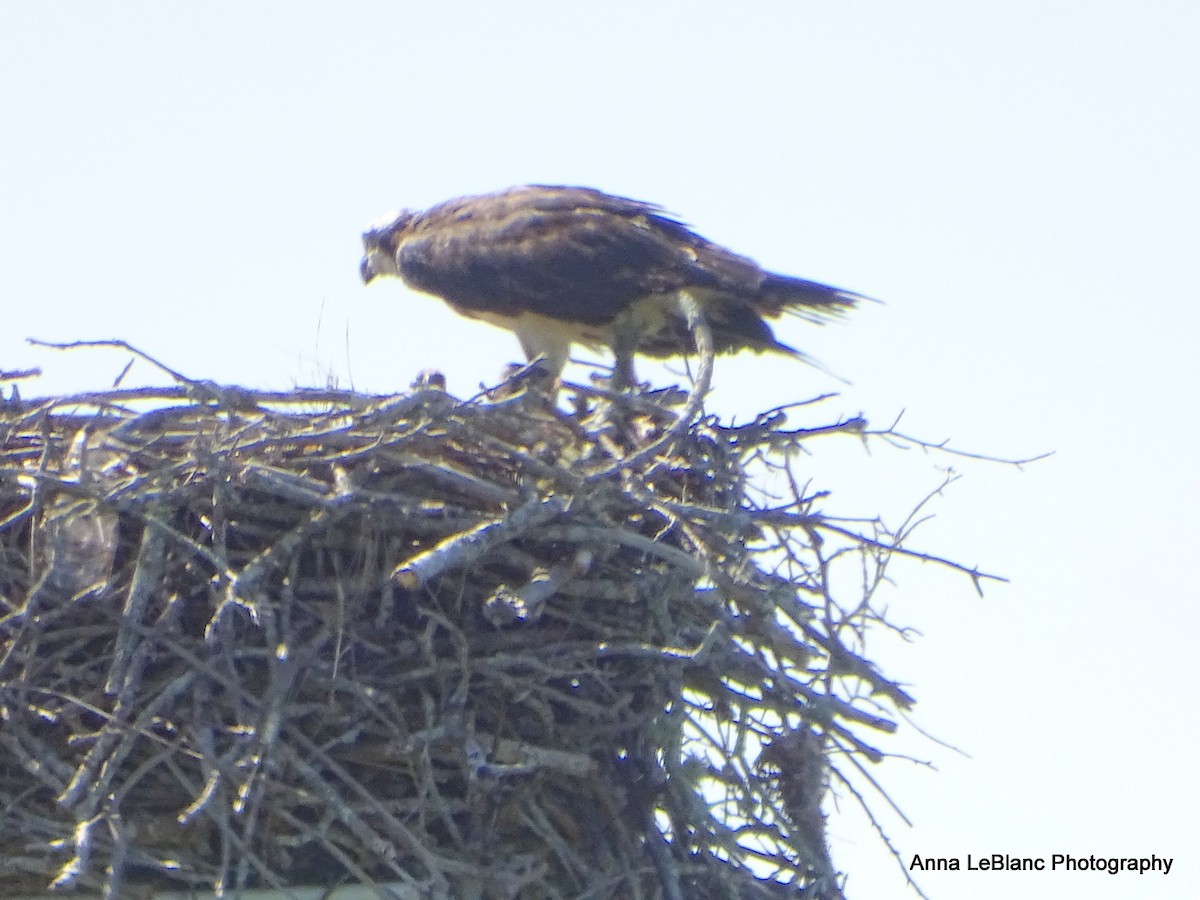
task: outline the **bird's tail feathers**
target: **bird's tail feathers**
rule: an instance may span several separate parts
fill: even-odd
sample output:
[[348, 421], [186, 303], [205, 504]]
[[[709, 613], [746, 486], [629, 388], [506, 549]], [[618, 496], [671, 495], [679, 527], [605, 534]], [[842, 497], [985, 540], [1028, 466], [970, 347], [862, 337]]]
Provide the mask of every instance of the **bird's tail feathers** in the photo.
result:
[[816, 323], [820, 323], [841, 315], [862, 301], [870, 301], [870, 298], [834, 287], [804, 279], [770, 274], [763, 283], [758, 299], [762, 313], [775, 317], [786, 312]]
[[808, 365], [846, 385], [852, 384], [851, 382], [828, 367], [825, 363], [813, 356], [783, 343], [776, 341], [776, 345], [769, 348], [774, 351], [784, 353], [799, 361]]

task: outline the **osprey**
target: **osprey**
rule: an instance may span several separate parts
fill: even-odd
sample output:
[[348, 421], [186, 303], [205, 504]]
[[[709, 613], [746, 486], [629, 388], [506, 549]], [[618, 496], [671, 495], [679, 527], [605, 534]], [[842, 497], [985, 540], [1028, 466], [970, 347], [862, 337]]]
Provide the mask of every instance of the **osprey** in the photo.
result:
[[364, 283], [382, 275], [399, 276], [409, 287], [443, 298], [456, 312], [515, 332], [527, 358], [558, 378], [573, 344], [614, 350], [614, 386], [634, 384], [633, 354], [662, 358], [694, 352], [695, 342], [681, 296], [690, 296], [709, 327], [715, 352], [772, 351], [806, 359], [804, 354], [778, 341], [766, 319], [790, 312], [815, 322], [839, 314], [864, 297], [823, 284], [766, 271], [753, 261], [710, 242], [655, 205], [582, 187], [527, 185], [489, 194], [453, 199], [424, 211], [405, 211], [363, 234], [365, 253], [360, 269]]

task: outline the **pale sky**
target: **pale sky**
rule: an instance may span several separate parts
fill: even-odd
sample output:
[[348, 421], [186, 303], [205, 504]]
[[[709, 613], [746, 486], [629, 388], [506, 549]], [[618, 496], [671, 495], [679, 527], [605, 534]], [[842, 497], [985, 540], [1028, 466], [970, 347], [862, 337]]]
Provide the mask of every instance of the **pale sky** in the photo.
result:
[[[908, 645], [882, 638], [867, 654], [918, 698], [914, 724], [971, 755], [969, 760], [924, 739], [909, 725], [885, 747], [935, 763], [937, 772], [893, 760], [874, 771], [913, 823], [879, 812], [904, 855], [1173, 856], [1171, 875], [946, 872], [919, 877], [932, 898], [1198, 897], [1193, 647], [1200, 634], [1196, 580], [1200, 290], [1200, 6], [1192, 2], [951, 2], [567, 3], [266, 2], [74, 4], [49, 1], [0, 5], [0, 370], [39, 365], [45, 376], [20, 388], [25, 396], [107, 387], [128, 361], [117, 351], [52, 352], [25, 341], [123, 338], [191, 377], [269, 388], [334, 383], [368, 392], [399, 392], [425, 367], [445, 371], [451, 391], [465, 397], [521, 355], [512, 335], [455, 317], [438, 300], [357, 278], [361, 229], [385, 211], [526, 182], [584, 184], [662, 204], [706, 235], [771, 267], [883, 299], [822, 330], [789, 320], [778, 331], [852, 384], [782, 358], [719, 359], [713, 409], [738, 419], [828, 390], [841, 393], [797, 426], [860, 412], [880, 427], [904, 411], [903, 430], [987, 455], [1054, 457], [1020, 471], [837, 441], [820, 443], [804, 474], [832, 491], [826, 510], [896, 522], [953, 467], [965, 476], [937, 501], [914, 546], [1010, 577], [979, 600], [966, 580], [919, 565], [897, 565], [890, 615], [923, 633]], [[830, 818], [831, 847], [853, 900], [911, 897], [896, 866], [851, 813]], [[126, 384], [161, 383], [161, 375], [139, 363]], [[676, 376], [642, 367], [660, 385]]]

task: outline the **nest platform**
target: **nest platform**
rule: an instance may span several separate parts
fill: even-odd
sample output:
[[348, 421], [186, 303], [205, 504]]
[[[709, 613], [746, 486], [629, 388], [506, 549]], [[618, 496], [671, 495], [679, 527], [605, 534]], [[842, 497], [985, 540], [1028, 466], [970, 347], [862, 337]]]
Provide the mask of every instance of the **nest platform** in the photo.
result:
[[0, 404], [0, 898], [53, 892], [106, 897], [677, 898], [840, 897], [839, 878], [827, 851], [821, 807], [833, 758], [879, 759], [861, 734], [894, 728], [880, 709], [906, 707], [911, 699], [849, 648], [870, 615], [861, 607], [835, 605], [826, 577], [832, 547], [874, 555], [884, 551], [833, 526], [793, 478], [790, 497], [757, 494], [747, 473], [756, 466], [783, 473], [800, 443], [861, 429], [861, 421], [790, 431], [781, 412], [735, 428], [703, 416], [665, 440], [685, 397], [679, 391], [586, 401], [567, 414], [531, 394], [460, 401], [431, 386], [385, 398], [335, 391], [271, 393], [193, 384]]

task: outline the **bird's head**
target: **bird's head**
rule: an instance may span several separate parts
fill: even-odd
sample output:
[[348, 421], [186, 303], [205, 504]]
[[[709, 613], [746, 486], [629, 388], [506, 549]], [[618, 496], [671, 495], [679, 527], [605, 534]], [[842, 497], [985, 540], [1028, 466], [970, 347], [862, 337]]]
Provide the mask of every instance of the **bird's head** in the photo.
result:
[[397, 213], [392, 213], [371, 226], [363, 234], [364, 256], [360, 265], [360, 273], [364, 283], [369, 283], [377, 276], [398, 276], [399, 272], [396, 256], [401, 238], [415, 214], [408, 210]]

